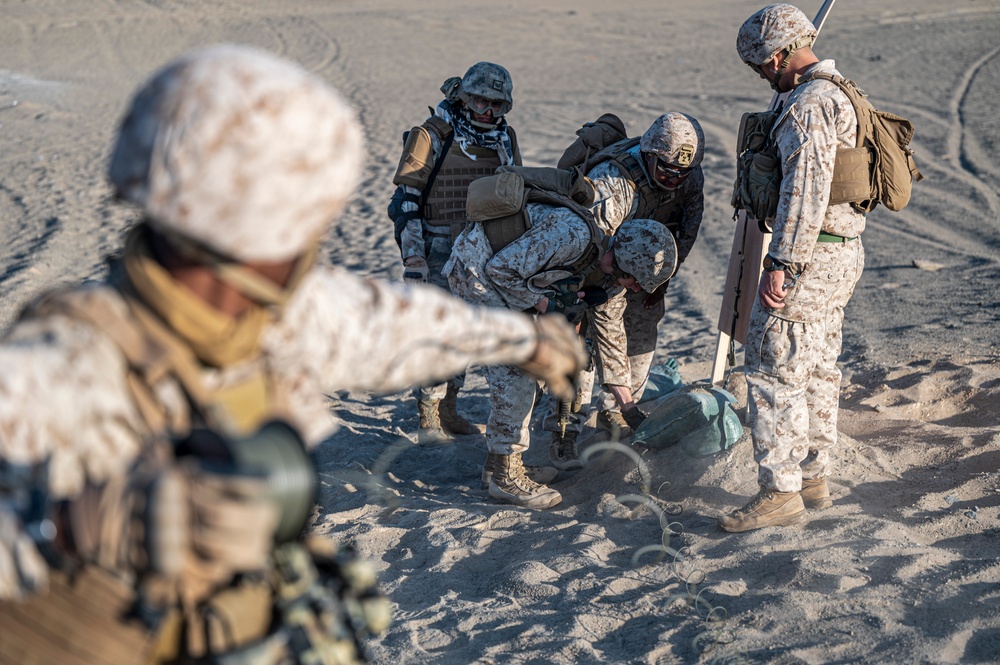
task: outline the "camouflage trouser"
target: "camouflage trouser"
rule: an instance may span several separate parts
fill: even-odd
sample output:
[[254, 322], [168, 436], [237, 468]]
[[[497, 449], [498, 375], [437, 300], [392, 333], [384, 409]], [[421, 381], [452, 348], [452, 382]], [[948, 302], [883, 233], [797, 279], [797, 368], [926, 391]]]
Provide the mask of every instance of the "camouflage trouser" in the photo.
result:
[[[450, 292], [448, 278], [442, 274], [442, 268], [449, 258], [452, 244], [450, 234], [446, 237], [429, 236], [425, 225], [425, 254], [428, 267], [428, 282]], [[418, 387], [414, 392], [415, 398], [439, 401], [444, 398], [450, 385], [453, 391], [458, 391], [465, 383], [465, 371], [443, 383], [431, 386]], [[448, 227], [440, 227], [444, 232], [448, 232]]]
[[631, 386], [630, 367], [627, 354], [627, 340], [624, 331], [624, 313], [628, 305], [624, 291], [588, 312], [590, 336], [592, 341], [594, 362], [596, 376], [594, 381], [600, 388], [596, 397], [597, 407], [602, 410], [607, 408], [608, 403], [614, 406], [614, 398], [606, 388], [606, 385]]
[[759, 485], [780, 491], [800, 491], [801, 480], [828, 477], [830, 449], [837, 443], [837, 419], [841, 374], [836, 362], [841, 350], [844, 309], [864, 268], [864, 249], [858, 239], [845, 243], [817, 243], [813, 259], [786, 296], [784, 309], [770, 310], [755, 302], [752, 310], [745, 353], [749, 399], [748, 417], [759, 469]]
[[538, 384], [535, 379], [516, 366], [504, 365], [494, 365], [486, 367], [486, 376], [490, 388], [491, 410], [486, 429], [486, 441], [489, 452], [504, 455], [524, 452], [529, 448], [530, 436], [528, 425], [532, 412]]
[[[614, 356], [626, 355], [628, 363], [629, 384], [634, 402], [638, 402], [646, 387], [657, 343], [657, 327], [665, 312], [663, 299], [652, 309], [645, 309], [643, 302], [647, 294], [641, 291], [637, 293], [629, 291], [624, 296], [625, 307], [622, 315], [624, 319], [626, 334], [626, 340], [611, 339], [608, 343], [624, 345], [624, 354], [620, 351], [615, 351]], [[596, 397], [599, 410], [619, 410], [615, 398], [609, 391], [602, 389]], [[608, 382], [602, 380], [602, 385]]]
[[[507, 455], [527, 450], [530, 443], [528, 424], [533, 409], [538, 382], [515, 365], [494, 365], [486, 367], [486, 377], [490, 388], [491, 410], [486, 429], [487, 446], [490, 452]], [[455, 257], [450, 281], [452, 294], [472, 304], [507, 309], [506, 303], [488, 279], [477, 277], [482, 271], [482, 265], [467, 266], [462, 259]]]

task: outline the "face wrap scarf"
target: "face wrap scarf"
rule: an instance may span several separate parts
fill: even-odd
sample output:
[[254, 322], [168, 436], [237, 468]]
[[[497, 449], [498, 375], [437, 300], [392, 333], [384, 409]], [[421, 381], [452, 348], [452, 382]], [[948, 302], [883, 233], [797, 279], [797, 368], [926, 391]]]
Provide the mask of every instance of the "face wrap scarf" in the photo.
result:
[[459, 110], [459, 103], [443, 100], [434, 111], [435, 115], [445, 120], [455, 128], [454, 140], [460, 147], [463, 153], [475, 161], [476, 157], [468, 153], [468, 146], [472, 145], [497, 152], [503, 165], [513, 164], [513, 148], [511, 140], [506, 128], [506, 121], [503, 117], [498, 120], [496, 129], [485, 132], [477, 131], [462, 111]]
[[[246, 294], [252, 301], [250, 308], [238, 317], [231, 317], [213, 308], [173, 278], [166, 269], [155, 260], [150, 249], [148, 228], [141, 224], [129, 233], [125, 246], [123, 265], [129, 281], [145, 305], [154, 311], [191, 349], [202, 363], [216, 367], [229, 367], [251, 360], [258, 355], [262, 332], [273, 314], [268, 305], [282, 305], [301, 281], [315, 259], [315, 250], [306, 253], [299, 261], [287, 286], [282, 288], [239, 264], [220, 262], [205, 262], [221, 280]], [[250, 283], [269, 284], [271, 288], [250, 289], [243, 286]]]

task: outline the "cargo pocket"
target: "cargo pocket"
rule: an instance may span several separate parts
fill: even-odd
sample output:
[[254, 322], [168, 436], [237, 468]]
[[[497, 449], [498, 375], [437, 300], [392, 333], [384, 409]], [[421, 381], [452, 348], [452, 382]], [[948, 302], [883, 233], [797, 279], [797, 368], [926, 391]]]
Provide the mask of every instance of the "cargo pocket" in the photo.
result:
[[756, 321], [751, 321], [751, 328], [748, 334], [748, 342], [752, 341], [754, 345], [747, 348], [745, 362], [748, 369], [774, 377], [785, 383], [794, 384], [804, 384], [808, 374], [808, 365], [801, 361], [808, 344], [808, 330], [805, 324], [787, 320], [769, 314], [760, 324], [759, 332], [753, 328]]

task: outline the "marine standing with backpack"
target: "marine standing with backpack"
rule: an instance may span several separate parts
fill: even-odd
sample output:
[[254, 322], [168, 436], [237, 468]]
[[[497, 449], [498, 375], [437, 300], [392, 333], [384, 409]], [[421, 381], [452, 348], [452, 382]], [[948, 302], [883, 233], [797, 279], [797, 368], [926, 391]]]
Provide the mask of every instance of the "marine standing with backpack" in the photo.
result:
[[749, 394], [749, 420], [759, 472], [760, 491], [747, 505], [719, 519], [720, 528], [732, 532], [799, 524], [806, 519], [806, 508], [820, 510], [833, 505], [826, 480], [830, 473], [830, 451], [837, 441], [837, 419], [841, 374], [836, 362], [841, 350], [844, 309], [864, 268], [864, 251], [860, 237], [865, 227], [865, 214], [849, 202], [831, 202], [831, 187], [839, 153], [856, 146], [858, 119], [849, 97], [833, 82], [812, 77], [819, 73], [838, 75], [833, 60], [820, 61], [811, 49], [816, 33], [814, 25], [796, 6], [775, 3], [753, 14], [740, 28], [736, 45], [741, 59], [776, 91], [791, 92], [770, 133], [781, 170], [770, 243], [748, 329], [745, 357]]
[[[404, 281], [427, 282], [448, 290], [448, 283], [441, 271], [451, 252], [452, 243], [465, 224], [465, 201], [469, 184], [479, 178], [492, 174], [498, 166], [522, 164], [516, 136], [503, 117], [512, 107], [512, 80], [507, 70], [498, 64], [480, 62], [470, 67], [463, 78], [452, 77], [440, 88], [445, 95], [428, 120], [405, 135], [405, 146], [393, 181], [397, 187], [389, 207], [389, 215], [393, 220], [404, 266]], [[479, 431], [457, 412], [457, 395], [464, 382], [464, 372], [446, 383], [417, 389], [419, 417], [418, 440], [431, 441], [447, 438], [447, 434], [474, 434]]]

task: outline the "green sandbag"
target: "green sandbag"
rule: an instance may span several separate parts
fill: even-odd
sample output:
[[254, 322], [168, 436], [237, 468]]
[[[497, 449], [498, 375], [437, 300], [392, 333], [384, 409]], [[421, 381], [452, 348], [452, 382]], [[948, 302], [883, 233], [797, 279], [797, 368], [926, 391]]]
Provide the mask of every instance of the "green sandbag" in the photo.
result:
[[638, 402], [643, 404], [657, 400], [685, 385], [680, 375], [676, 360], [669, 358], [665, 363], [654, 366], [650, 370], [645, 388]]
[[743, 437], [743, 427], [733, 408], [737, 399], [724, 389], [704, 384], [679, 388], [652, 404], [646, 419], [632, 437], [632, 442], [653, 449], [661, 449], [680, 444], [687, 454], [697, 457], [705, 457], [728, 449]]

